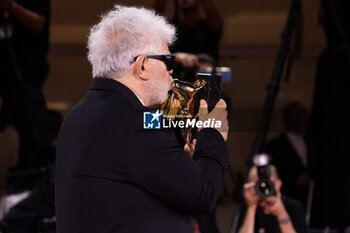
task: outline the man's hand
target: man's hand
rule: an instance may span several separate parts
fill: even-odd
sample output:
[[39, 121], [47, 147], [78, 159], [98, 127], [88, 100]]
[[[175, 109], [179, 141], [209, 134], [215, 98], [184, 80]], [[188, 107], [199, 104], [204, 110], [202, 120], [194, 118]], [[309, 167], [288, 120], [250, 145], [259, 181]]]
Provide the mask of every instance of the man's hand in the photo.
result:
[[[217, 121], [221, 121], [221, 127], [219, 128], [215, 128], [215, 123], [213, 128], [217, 129], [221, 134], [226, 142], [226, 139], [227, 141], [229, 127], [228, 123], [227, 116], [226, 104], [224, 100], [220, 99], [220, 100], [216, 105], [213, 110], [209, 113], [208, 112], [208, 106], [206, 101], [202, 99], [200, 102], [199, 116], [199, 120], [204, 122], [205, 121], [209, 119], [211, 119]], [[202, 129], [204, 128], [198, 128], [198, 132]]]
[[270, 214], [274, 215], [279, 223], [279, 226], [282, 233], [296, 233], [296, 231], [291, 220], [287, 211], [281, 199], [281, 193], [278, 192], [277, 195], [271, 196], [260, 201], [259, 200], [259, 205], [262, 209], [265, 215], [266, 214]]
[[[191, 130], [187, 135], [186, 145], [185, 145], [184, 149], [187, 155], [191, 158], [192, 158], [194, 150], [195, 150], [196, 142], [197, 144], [197, 139], [193, 139], [191, 143], [190, 140], [191, 142], [191, 137], [192, 135]], [[190, 145], [189, 143], [190, 141]]]
[[259, 204], [265, 214], [270, 214], [274, 215], [277, 219], [280, 219], [288, 215], [283, 203], [281, 199], [281, 194], [279, 193], [276, 194], [278, 195], [274, 195], [260, 200]]
[[246, 211], [243, 223], [239, 231], [239, 233], [253, 233], [254, 231], [255, 219], [256, 209], [258, 202], [260, 198], [258, 196], [255, 191], [255, 182], [249, 182], [244, 185], [244, 196], [247, 206], [247, 211]]
[[11, 11], [14, 3], [14, 0], [0, 0], [0, 9], [7, 11]]
[[176, 57], [176, 62], [180, 63], [185, 67], [191, 67], [198, 66], [199, 63], [198, 58], [196, 55], [188, 53], [180, 52], [174, 54]]
[[259, 196], [257, 195], [254, 186], [255, 188], [255, 183], [253, 182], [249, 182], [244, 185], [244, 196], [247, 206], [248, 210], [250, 208], [256, 208], [259, 200]]

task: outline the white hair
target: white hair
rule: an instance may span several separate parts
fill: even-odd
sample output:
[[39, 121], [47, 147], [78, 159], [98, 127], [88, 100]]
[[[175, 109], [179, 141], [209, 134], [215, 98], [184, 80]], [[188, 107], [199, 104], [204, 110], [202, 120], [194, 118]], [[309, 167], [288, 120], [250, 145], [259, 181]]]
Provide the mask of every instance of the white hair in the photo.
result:
[[93, 77], [105, 77], [109, 78], [116, 77], [116, 78], [124, 76], [130, 68], [132, 59], [137, 56], [143, 54], [154, 54], [161, 49], [163, 43], [165, 42], [169, 45], [173, 43], [175, 39], [175, 27], [167, 22], [164, 16], [156, 15], [154, 11], [140, 7], [131, 7], [115, 5], [113, 10], [102, 16], [100, 22], [96, 25], [92, 27], [88, 41], [88, 59], [92, 65], [93, 71]]

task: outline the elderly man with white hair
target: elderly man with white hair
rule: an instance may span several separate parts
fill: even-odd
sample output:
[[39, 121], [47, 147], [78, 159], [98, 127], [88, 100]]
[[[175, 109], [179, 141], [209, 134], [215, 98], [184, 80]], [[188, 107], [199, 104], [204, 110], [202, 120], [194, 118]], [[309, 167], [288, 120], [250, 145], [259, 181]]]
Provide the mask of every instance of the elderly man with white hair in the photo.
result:
[[56, 203], [57, 231], [61, 233], [140, 233], [170, 233], [193, 232], [191, 214], [210, 213], [223, 187], [224, 174], [228, 158], [226, 143], [228, 127], [226, 105], [221, 99], [212, 111], [208, 114], [206, 102], [202, 101], [199, 119], [204, 121], [213, 118], [221, 121], [221, 129], [209, 128], [199, 129], [196, 146], [191, 158], [186, 154], [184, 149], [178, 141], [172, 129], [143, 129], [143, 113], [153, 110], [149, 107], [164, 102], [171, 87], [171, 75], [175, 57], [169, 54], [168, 45], [175, 40], [175, 29], [162, 17], [147, 9], [134, 7], [116, 6], [113, 10], [103, 16], [100, 22], [92, 28], [88, 44], [88, 58], [92, 65], [94, 78], [90, 89], [78, 105], [73, 108], [64, 121], [58, 137], [55, 193]]

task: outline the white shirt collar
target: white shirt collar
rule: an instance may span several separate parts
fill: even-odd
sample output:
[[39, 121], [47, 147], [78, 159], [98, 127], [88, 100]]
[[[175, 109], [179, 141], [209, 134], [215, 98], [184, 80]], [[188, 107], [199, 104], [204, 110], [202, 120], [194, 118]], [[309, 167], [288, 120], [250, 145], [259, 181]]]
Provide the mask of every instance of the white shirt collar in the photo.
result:
[[136, 96], [139, 100], [143, 106], [145, 106], [143, 102], [140, 97], [135, 94]]

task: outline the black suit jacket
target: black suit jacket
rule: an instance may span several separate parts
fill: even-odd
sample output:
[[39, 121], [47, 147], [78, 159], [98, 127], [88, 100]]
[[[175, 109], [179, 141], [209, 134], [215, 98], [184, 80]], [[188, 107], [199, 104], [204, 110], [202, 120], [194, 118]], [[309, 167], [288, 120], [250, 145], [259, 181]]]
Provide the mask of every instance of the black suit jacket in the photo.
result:
[[143, 106], [131, 90], [115, 80], [100, 78], [95, 78], [89, 91], [79, 104], [73, 108], [64, 121], [60, 131], [57, 148], [56, 189], [56, 205], [57, 229], [59, 233], [122, 233], [126, 232], [135, 233], [166, 233], [193, 232], [190, 214], [207, 213], [212, 209], [223, 187], [224, 174], [228, 157], [227, 147], [220, 133], [213, 129], [204, 129], [200, 131], [192, 160], [185, 153], [182, 146], [178, 142], [172, 130], [166, 129], [152, 130], [142, 129], [143, 123], [143, 112], [151, 110]]
[[266, 152], [270, 155], [272, 159], [271, 163], [275, 165], [277, 169], [279, 176], [283, 182], [281, 190], [282, 193], [297, 199], [305, 206], [307, 201], [308, 187], [301, 187], [297, 185], [297, 180], [299, 176], [303, 173], [309, 173], [307, 168], [303, 166], [301, 159], [285, 134], [281, 134], [281, 135], [274, 139], [266, 145]]

